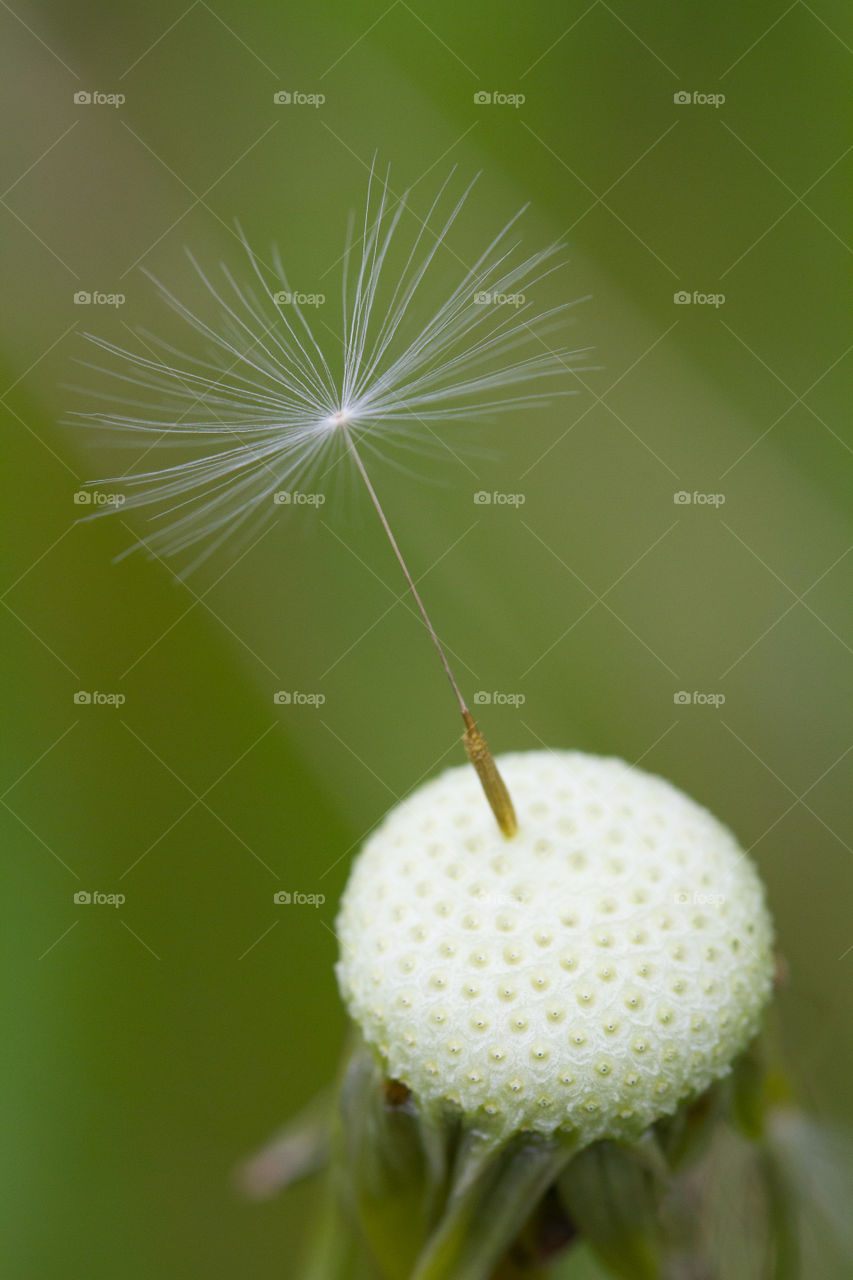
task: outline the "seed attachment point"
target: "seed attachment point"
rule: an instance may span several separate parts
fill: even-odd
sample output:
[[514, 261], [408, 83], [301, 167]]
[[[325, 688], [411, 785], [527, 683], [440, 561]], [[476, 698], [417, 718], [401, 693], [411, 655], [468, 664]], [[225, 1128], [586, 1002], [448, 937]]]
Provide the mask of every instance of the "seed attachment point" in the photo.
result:
[[508, 839], [516, 835], [518, 831], [518, 823], [512, 800], [485, 739], [470, 713], [467, 709], [462, 713], [466, 728], [463, 740], [468, 757], [476, 771], [486, 796], [502, 834]]

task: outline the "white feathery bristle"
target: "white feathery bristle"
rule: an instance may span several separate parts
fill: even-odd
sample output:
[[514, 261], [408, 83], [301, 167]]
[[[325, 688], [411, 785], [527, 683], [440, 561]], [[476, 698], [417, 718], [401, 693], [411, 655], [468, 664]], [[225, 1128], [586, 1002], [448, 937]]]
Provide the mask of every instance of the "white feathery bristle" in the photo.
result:
[[772, 927], [757, 872], [725, 826], [674, 786], [621, 761], [578, 753], [536, 751], [501, 756], [498, 763], [517, 808], [520, 832], [510, 841], [500, 835], [470, 767], [455, 768], [423, 786], [392, 810], [357, 857], [340, 908], [338, 982], [349, 1013], [392, 1077], [408, 1085], [421, 1105], [432, 1110], [450, 1104], [498, 1139], [520, 1130], [569, 1132], [580, 1147], [600, 1138], [630, 1138], [729, 1071], [730, 1063], [755, 1035], [773, 983]]
[[[151, 507], [150, 524], [138, 545], [154, 555], [178, 553], [205, 542], [196, 564], [238, 529], [245, 543], [273, 516], [272, 495], [280, 490], [319, 484], [339, 465], [351, 466], [346, 433], [373, 454], [401, 448], [453, 452], [437, 437], [431, 423], [478, 419], [514, 408], [539, 406], [575, 390], [553, 381], [571, 372], [581, 352], [551, 343], [548, 336], [574, 302], [545, 306], [534, 301], [544, 279], [561, 266], [559, 243], [524, 256], [511, 235], [518, 213], [468, 266], [447, 242], [471, 188], [448, 202], [449, 176], [423, 219], [410, 207], [408, 191], [397, 197], [372, 171], [358, 246], [349, 241], [344, 258], [341, 315], [330, 305], [315, 319], [290, 284], [277, 252], [268, 266], [243, 238], [247, 268], [242, 278], [223, 264], [215, 276], [188, 256], [210, 302], [210, 317], [195, 313], [155, 280], [163, 297], [202, 341], [192, 354], [144, 332], [138, 350], [124, 349], [89, 333], [88, 339], [111, 358], [107, 365], [89, 365], [116, 380], [114, 388], [91, 394], [109, 403], [108, 410], [70, 416], [109, 432], [112, 441], [143, 449], [134, 467], [108, 481], [126, 492], [124, 508]], [[424, 301], [424, 284], [439, 257], [456, 265], [456, 282], [438, 305]], [[153, 468], [148, 455], [169, 446], [198, 451], [191, 459]]]

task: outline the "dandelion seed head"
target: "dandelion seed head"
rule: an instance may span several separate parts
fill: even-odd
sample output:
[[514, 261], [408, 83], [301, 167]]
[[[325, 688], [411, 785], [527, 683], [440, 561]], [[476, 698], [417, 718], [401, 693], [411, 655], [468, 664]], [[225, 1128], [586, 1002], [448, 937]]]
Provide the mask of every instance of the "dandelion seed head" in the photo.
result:
[[[722, 1076], [758, 1030], [774, 977], [772, 926], [757, 873], [732, 836], [713, 816], [669, 783], [619, 761], [573, 752], [531, 751], [497, 757], [518, 813], [519, 831], [511, 843], [512, 879], [496, 868], [496, 858], [509, 848], [483, 805], [472, 770], [455, 768], [419, 788], [394, 809], [364, 846], [353, 867], [335, 927], [342, 946], [337, 974], [343, 1000], [368, 1043], [382, 1054], [388, 1075], [407, 1084], [423, 1107], [439, 1106], [450, 1091], [457, 1095], [465, 1112], [486, 1125], [487, 1103], [504, 1094], [504, 1101], [488, 1127], [504, 1137], [517, 1130], [572, 1129], [581, 1145], [603, 1138], [629, 1139]], [[437, 890], [450, 867], [461, 868], [436, 929], [431, 893], [419, 894], [418, 885]], [[473, 888], [477, 891], [479, 926], [474, 954], [466, 924]], [[372, 983], [374, 939], [381, 936], [387, 943], [379, 985]], [[618, 884], [612, 870], [612, 834], [621, 833]], [[705, 901], [706, 924], [697, 928], [694, 899]], [[536, 849], [543, 837], [552, 845], [552, 857], [543, 862]], [[449, 1038], [462, 1047], [451, 1059], [440, 1051]], [[414, 996], [403, 1011], [394, 1001], [402, 988]], [[515, 922], [510, 947], [503, 926], [509, 909]], [[425, 1073], [424, 1060], [443, 1063], [436, 1075]], [[607, 925], [606, 965], [600, 944], [603, 919]], [[410, 974], [398, 971], [397, 954], [411, 962]], [[411, 933], [421, 919], [431, 927], [421, 936]], [[554, 942], [545, 949], [537, 944], [545, 929]], [[406, 904], [405, 922], [395, 920], [394, 909]], [[440, 999], [430, 980], [441, 974]], [[552, 1107], [540, 1108], [541, 1097], [552, 1097]], [[640, 902], [632, 890], [649, 886]], [[443, 1017], [439, 1026], [432, 1019], [437, 1005]], [[415, 1047], [404, 1037], [414, 1028]]]

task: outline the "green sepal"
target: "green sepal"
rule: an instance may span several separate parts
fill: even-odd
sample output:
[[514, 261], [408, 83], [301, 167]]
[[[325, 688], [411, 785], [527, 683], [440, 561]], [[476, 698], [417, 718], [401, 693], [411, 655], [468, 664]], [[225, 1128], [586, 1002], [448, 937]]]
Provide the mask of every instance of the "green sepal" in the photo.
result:
[[391, 1089], [379, 1063], [365, 1045], [358, 1043], [349, 1058], [341, 1087], [339, 1145], [344, 1187], [381, 1274], [389, 1280], [408, 1280], [447, 1177], [448, 1149], [453, 1137], [451, 1127], [443, 1134], [424, 1120], [407, 1091]]
[[732, 1126], [751, 1141], [765, 1140], [768, 1135], [767, 1128], [768, 1116], [771, 1110], [796, 1106], [795, 1091], [785, 1066], [785, 1056], [782, 1049], [778, 1010], [772, 1006], [767, 1012], [761, 1031], [744, 1051], [733, 1061], [730, 1079], [732, 1091], [730, 1117]]
[[726, 1122], [717, 1124], [711, 1146], [704, 1159], [685, 1173], [675, 1176], [661, 1209], [668, 1268], [665, 1274], [680, 1274], [679, 1268], [694, 1268], [698, 1274], [718, 1275], [728, 1280], [799, 1280], [797, 1209], [785, 1171], [765, 1140], [754, 1141]]
[[629, 1280], [660, 1280], [662, 1245], [657, 1209], [667, 1183], [666, 1163], [654, 1139], [648, 1136], [632, 1147], [606, 1140], [595, 1143], [574, 1157], [559, 1177], [558, 1189], [569, 1216], [593, 1250], [614, 1275]]
[[731, 1122], [735, 1128], [751, 1141], [760, 1141], [764, 1138], [767, 1107], [767, 1061], [764, 1043], [759, 1037], [732, 1064]]
[[767, 1205], [768, 1231], [771, 1244], [773, 1280], [797, 1280], [800, 1275], [800, 1250], [798, 1208], [794, 1188], [783, 1167], [781, 1162], [769, 1143], [763, 1141], [758, 1152], [759, 1167], [763, 1176]]
[[[538, 1209], [545, 1194], [573, 1155], [574, 1147], [570, 1139], [559, 1136], [550, 1139], [532, 1134], [520, 1134], [500, 1145], [472, 1128], [465, 1133], [452, 1174], [450, 1188], [444, 1212], [419, 1259], [411, 1280], [487, 1280], [541, 1275], [534, 1250], [525, 1253], [517, 1238]], [[508, 1252], [516, 1244], [520, 1255], [516, 1263]]]
[[728, 1114], [731, 1103], [732, 1083], [730, 1076], [712, 1085], [697, 1097], [681, 1103], [674, 1113], [657, 1121], [653, 1127], [658, 1144], [670, 1170], [676, 1173], [696, 1164], [707, 1152], [719, 1121]]
[[575, 1150], [570, 1139], [523, 1134], [503, 1143], [464, 1121], [457, 1110], [424, 1113], [404, 1087], [388, 1080], [375, 1056], [360, 1042], [350, 1056], [340, 1092], [338, 1154], [342, 1188], [384, 1280], [491, 1280], [497, 1275], [534, 1277], [538, 1275], [535, 1242], [529, 1244], [522, 1269], [514, 1269], [504, 1257]]
[[351, 1215], [347, 1213], [341, 1197], [337, 1169], [328, 1169], [323, 1178], [312, 1224], [307, 1234], [303, 1259], [296, 1273], [299, 1280], [352, 1280], [365, 1274], [364, 1263], [366, 1259], [359, 1231]]

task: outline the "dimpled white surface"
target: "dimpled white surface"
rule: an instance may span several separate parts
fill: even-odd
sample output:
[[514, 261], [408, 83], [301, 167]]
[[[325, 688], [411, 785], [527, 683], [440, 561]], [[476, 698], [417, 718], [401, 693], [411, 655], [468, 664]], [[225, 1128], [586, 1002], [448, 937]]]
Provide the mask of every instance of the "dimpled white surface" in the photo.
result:
[[669, 783], [617, 760], [578, 753], [539, 751], [504, 755], [497, 761], [517, 808], [520, 831], [511, 841], [501, 837], [471, 767], [454, 768], [422, 787], [391, 811], [358, 855], [342, 901], [337, 927], [342, 949], [336, 973], [348, 1011], [382, 1059], [389, 1076], [406, 1083], [425, 1108], [449, 1101], [498, 1137], [520, 1129], [573, 1131], [580, 1147], [601, 1137], [631, 1137], [721, 1076], [756, 1032], [773, 983], [772, 927], [758, 875], [731, 835], [711, 814]]

